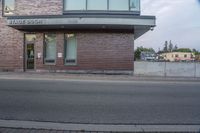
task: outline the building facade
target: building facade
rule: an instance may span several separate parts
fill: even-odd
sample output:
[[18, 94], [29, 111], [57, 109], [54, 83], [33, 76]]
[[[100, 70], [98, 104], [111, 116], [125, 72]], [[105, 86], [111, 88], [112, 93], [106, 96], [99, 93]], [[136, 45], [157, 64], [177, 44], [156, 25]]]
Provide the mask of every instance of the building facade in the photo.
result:
[[145, 51], [147, 52], [144, 51], [142, 52], [141, 52], [140, 56], [140, 60], [143, 61], [155, 61], [156, 59], [156, 53], [155, 52], [151, 52]]
[[194, 53], [190, 52], [170, 52], [168, 53], [163, 53], [159, 56], [164, 57], [162, 58], [166, 61], [174, 62], [177, 61], [177, 62], [182, 61], [194, 61], [195, 60], [195, 56]]
[[40, 71], [69, 72], [105, 72], [109, 71], [116, 72], [129, 72], [133, 71], [134, 49], [134, 40], [155, 26], [155, 16], [140, 16], [140, 0], [32, 0], [0, 0], [0, 71]]

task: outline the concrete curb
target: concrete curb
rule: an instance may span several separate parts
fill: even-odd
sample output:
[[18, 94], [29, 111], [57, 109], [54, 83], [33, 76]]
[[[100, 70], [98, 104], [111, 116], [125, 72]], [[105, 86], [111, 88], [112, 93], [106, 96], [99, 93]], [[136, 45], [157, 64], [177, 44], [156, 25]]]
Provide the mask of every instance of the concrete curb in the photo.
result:
[[58, 79], [50, 78], [39, 78], [33, 77], [35, 78], [25, 77], [0, 77], [0, 80], [15, 80], [22, 81], [20, 80], [31, 81], [45, 81], [58, 82], [56, 81], [63, 82], [72, 82], [89, 83], [106, 83], [110, 84], [108, 83], [123, 84], [129, 84], [142, 83], [146, 84], [144, 83], [159, 84], [165, 84], [166, 82], [170, 84], [190, 84], [188, 83], [193, 84], [200, 84], [200, 81], [187, 81], [187, 82], [184, 80], [123, 80], [115, 79], [117, 80], [103, 79], [79, 79], [73, 78], [71, 79], [67, 78], [69, 79], [65, 79], [57, 78]]
[[25, 121], [7, 120], [0, 120], [0, 127], [9, 128], [14, 128], [31, 129], [53, 130], [80, 131], [84, 131], [103, 132], [200, 132], [200, 125], [103, 125], [83, 124], [72, 124], [62, 123], [42, 122]]
[[180, 82], [200, 82], [200, 78], [182, 77], [167, 77], [149, 76], [138, 76], [112, 75], [102, 75], [94, 74], [90, 75], [84, 74], [69, 74], [51, 73], [0, 73], [0, 79], [19, 79], [23, 80], [24, 79], [33, 80], [37, 79], [38, 80], [63, 80], [61, 81], [70, 80], [75, 80], [96, 81], [94, 80], [103, 81], [126, 81], [130, 82], [137, 81], [159, 81]]

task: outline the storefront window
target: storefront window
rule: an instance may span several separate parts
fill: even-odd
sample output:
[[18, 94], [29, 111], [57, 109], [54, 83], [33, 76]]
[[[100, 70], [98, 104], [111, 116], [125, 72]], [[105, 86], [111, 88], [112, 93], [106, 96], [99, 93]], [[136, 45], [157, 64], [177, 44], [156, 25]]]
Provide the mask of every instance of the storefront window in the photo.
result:
[[86, 0], [64, 0], [64, 5], [65, 3], [64, 8], [66, 10], [86, 10]]
[[56, 34], [45, 34], [44, 51], [44, 63], [46, 64], [50, 64], [48, 63], [53, 64], [54, 64], [56, 59]]
[[3, 0], [3, 15], [8, 16], [9, 15], [13, 15], [14, 13], [15, 4], [15, 0]]
[[68, 65], [76, 65], [77, 59], [77, 43], [75, 34], [65, 34], [65, 64]]
[[87, 3], [87, 9], [90, 10], [107, 10], [108, 1], [106, 0], [88, 0]]
[[109, 10], [124, 10], [128, 11], [129, 9], [129, 0], [109, 0]]

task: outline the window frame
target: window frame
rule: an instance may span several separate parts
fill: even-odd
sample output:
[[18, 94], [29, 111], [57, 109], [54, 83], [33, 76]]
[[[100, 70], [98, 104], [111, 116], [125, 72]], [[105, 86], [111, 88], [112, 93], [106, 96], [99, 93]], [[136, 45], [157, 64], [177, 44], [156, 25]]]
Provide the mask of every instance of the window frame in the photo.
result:
[[[64, 56], [63, 61], [64, 59], [64, 65], [67, 66], [76, 66], [79, 64], [77, 63], [78, 57], [78, 49], [77, 36], [75, 33], [64, 33]], [[67, 47], [67, 43], [68, 45], [66, 35], [69, 34], [74, 34], [75, 35], [76, 45], [76, 58], [74, 63], [68, 63], [66, 62], [67, 52], [66, 53]]]
[[[8, 15], [10, 14], [5, 14], [5, 0], [1, 0], [2, 6], [2, 15], [3, 17], [14, 16], [15, 13]], [[16, 0], [14, 0], [14, 10], [12, 11], [15, 11], [15, 6]]]
[[88, 10], [87, 4], [88, 2], [88, 0], [86, 0], [86, 9], [84, 10], [66, 10], [65, 7], [66, 9], [65, 5], [65, 1], [68, 1], [66, 0], [62, 0], [63, 4], [62, 2], [63, 6], [63, 15], [74, 14], [80, 14], [78, 15], [85, 14], [95, 14], [93, 15], [102, 14], [112, 14], [125, 15], [123, 14], [130, 15], [140, 15], [141, 11], [141, 1], [139, 0], [139, 7], [138, 9], [140, 10], [136, 11], [131, 10], [131, 0], [128, 0], [128, 5], [129, 3], [128, 8], [129, 6], [128, 10], [109, 10], [109, 6], [110, 4], [109, 0], [107, 0], [107, 10]]
[[[57, 57], [57, 34], [55, 33], [44, 33], [43, 36], [43, 64], [46, 65], [56, 65]], [[55, 46], [56, 44], [55, 49], [55, 58], [54, 63], [52, 63], [46, 62], [46, 46], [45, 35], [49, 35], [47, 34], [55, 34], [56, 43]]]
[[139, 5], [138, 9], [140, 9], [138, 11], [132, 10], [131, 9], [131, 0], [129, 0], [129, 10], [133, 12], [141, 12], [141, 0], [139, 0]]
[[184, 58], [187, 58], [187, 54], [186, 55], [185, 53]]

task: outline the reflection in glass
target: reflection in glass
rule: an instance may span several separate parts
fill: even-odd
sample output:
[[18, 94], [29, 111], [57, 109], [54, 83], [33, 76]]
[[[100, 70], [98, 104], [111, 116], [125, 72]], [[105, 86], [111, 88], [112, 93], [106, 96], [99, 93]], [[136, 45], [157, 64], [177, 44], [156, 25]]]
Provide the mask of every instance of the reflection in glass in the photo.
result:
[[34, 34], [26, 34], [25, 36], [26, 42], [32, 42], [36, 40], [36, 35]]
[[77, 53], [77, 45], [76, 38], [75, 34], [66, 34], [65, 37], [66, 41], [65, 39], [65, 63], [68, 64], [74, 64], [76, 63]]
[[129, 0], [109, 0], [109, 10], [127, 10], [128, 12], [129, 8]]
[[45, 53], [44, 58], [45, 56], [45, 62], [48, 63], [55, 63], [56, 55], [56, 34], [46, 34], [45, 37]]
[[10, 15], [14, 14], [14, 12], [15, 0], [4, 0], [4, 15]]
[[64, 0], [64, 10], [66, 11], [75, 10], [89, 10], [106, 11], [140, 11], [140, 0]]
[[133, 11], [139, 11], [140, 9], [140, 0], [130, 0], [130, 10]]
[[107, 10], [107, 0], [88, 0], [87, 5], [87, 9], [90, 10]]
[[65, 3], [65, 7], [64, 5], [65, 9], [66, 10], [86, 10], [86, 0], [66, 0], [64, 1]]
[[34, 69], [34, 44], [27, 44], [27, 69]]

